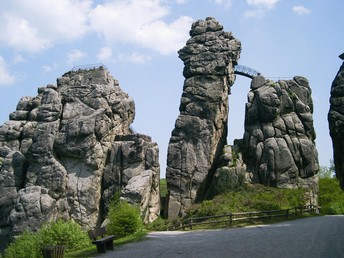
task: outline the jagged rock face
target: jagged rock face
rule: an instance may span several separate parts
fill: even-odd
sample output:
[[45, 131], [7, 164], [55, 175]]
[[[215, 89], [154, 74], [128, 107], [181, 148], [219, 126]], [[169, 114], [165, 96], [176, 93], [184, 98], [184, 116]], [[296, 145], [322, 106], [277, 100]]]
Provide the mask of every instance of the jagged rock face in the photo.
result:
[[[331, 139], [332, 137], [333, 148], [334, 162], [335, 166], [336, 176], [340, 181], [341, 188], [344, 190], [344, 160], [343, 156], [344, 150], [344, 62], [343, 62], [332, 84], [331, 91], [330, 103], [331, 103], [329, 112], [328, 117], [330, 133]], [[343, 53], [340, 57], [344, 59]]]
[[166, 178], [169, 191], [168, 210], [168, 217], [172, 218], [183, 215], [190, 205], [196, 201], [204, 198], [215, 170], [215, 165], [219, 158], [226, 143], [228, 110], [228, 95], [235, 78], [233, 67], [237, 62], [240, 54], [241, 44], [229, 33], [223, 31], [223, 26], [212, 17], [205, 20], [200, 20], [193, 23], [190, 33], [191, 38], [187, 41], [186, 46], [179, 51], [179, 56], [185, 65], [183, 73], [185, 78], [180, 107], [180, 114], [177, 119], [170, 140], [168, 150]]
[[[40, 88], [36, 97], [24, 97], [19, 101], [16, 111], [10, 114], [10, 120], [0, 127], [0, 225], [1, 231], [14, 235], [26, 230], [34, 230], [40, 226], [42, 222], [60, 218], [76, 220], [86, 228], [94, 227], [102, 222], [106, 208], [102, 199], [111, 197], [107, 190], [113, 188], [122, 191], [123, 197], [131, 198], [132, 190], [136, 195], [134, 202], [140, 204], [146, 220], [153, 220], [158, 214], [159, 190], [156, 181], [159, 177], [158, 148], [149, 137], [133, 134], [130, 127], [135, 115], [134, 101], [120, 89], [118, 82], [103, 67], [96, 69], [73, 71], [67, 73], [57, 80], [57, 86], [50, 85]], [[146, 179], [135, 188], [130, 180], [138, 180], [138, 176]], [[120, 156], [113, 152], [115, 148], [122, 150]], [[116, 163], [108, 157], [116, 156]], [[117, 138], [126, 135], [127, 139]]]
[[207, 196], [207, 198], [211, 198], [224, 192], [233, 191], [244, 188], [246, 184], [251, 183], [252, 175], [247, 172], [246, 164], [243, 163], [242, 153], [240, 149], [240, 144], [236, 145], [227, 145], [224, 147], [222, 155], [220, 157], [220, 162], [218, 168], [217, 168], [211, 183]]
[[121, 198], [131, 203], [140, 205], [145, 224], [155, 220], [159, 214], [160, 210], [160, 201], [159, 182], [160, 178], [159, 151], [157, 144], [153, 142], [150, 137], [140, 134], [134, 135], [120, 135], [116, 136], [115, 141], [112, 145], [109, 157], [109, 161], [106, 166], [103, 179], [104, 183], [103, 200], [106, 208], [108, 207], [112, 197], [116, 191], [122, 190]]
[[319, 168], [317, 151], [315, 145], [315, 133], [313, 125], [313, 106], [311, 96], [311, 90], [307, 79], [303, 77], [294, 77], [293, 80], [289, 80], [274, 82], [266, 79], [262, 76], [258, 76], [252, 79], [251, 90], [248, 95], [248, 102], [246, 105], [244, 142], [244, 161], [247, 166], [247, 170], [253, 174], [252, 183], [260, 183], [265, 185], [283, 188], [289, 188], [304, 187], [313, 190], [315, 195], [317, 192], [317, 173]]

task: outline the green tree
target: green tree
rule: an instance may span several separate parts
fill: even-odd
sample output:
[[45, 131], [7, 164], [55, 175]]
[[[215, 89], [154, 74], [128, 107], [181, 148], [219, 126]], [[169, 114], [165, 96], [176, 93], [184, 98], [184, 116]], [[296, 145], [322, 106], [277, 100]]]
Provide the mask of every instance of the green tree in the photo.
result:
[[140, 212], [138, 208], [124, 201], [120, 201], [119, 203], [115, 204], [111, 202], [109, 212], [107, 217], [108, 219], [107, 230], [108, 234], [115, 235], [119, 237], [119, 238], [127, 236], [133, 234], [137, 232], [143, 228], [143, 223], [140, 217]]
[[335, 168], [333, 160], [330, 160], [330, 167], [325, 166], [321, 166], [319, 171], [318, 174], [320, 178], [333, 178], [335, 174]]

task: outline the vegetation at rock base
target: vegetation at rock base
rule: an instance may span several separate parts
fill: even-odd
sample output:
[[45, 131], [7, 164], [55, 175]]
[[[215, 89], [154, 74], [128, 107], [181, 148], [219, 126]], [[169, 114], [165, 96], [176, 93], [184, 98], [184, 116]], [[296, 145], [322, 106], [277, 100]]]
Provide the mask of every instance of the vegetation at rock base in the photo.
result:
[[109, 212], [107, 218], [108, 219], [107, 230], [108, 234], [115, 235], [120, 238], [133, 234], [143, 229], [143, 223], [140, 214], [139, 208], [124, 201], [120, 201], [117, 203], [111, 203], [110, 205]]
[[51, 222], [44, 225], [42, 227], [38, 232], [34, 233], [29, 232], [25, 232], [18, 237], [15, 241], [11, 243], [5, 251], [4, 258], [31, 258], [42, 257], [41, 249], [47, 245], [65, 245], [66, 249], [66, 252], [74, 251], [80, 249], [90, 246], [91, 243], [87, 234], [78, 224], [72, 221], [64, 221], [60, 220], [56, 222]]
[[321, 213], [331, 215], [340, 214], [344, 214], [344, 191], [340, 188], [339, 184], [339, 180], [333, 177], [334, 175], [335, 168], [332, 160], [330, 160], [330, 167], [322, 166], [319, 172], [319, 204], [321, 207]]
[[273, 210], [284, 209], [304, 205], [306, 202], [304, 189], [280, 189], [257, 184], [253, 185], [247, 185], [245, 189], [241, 189], [237, 191], [230, 191], [220, 195], [216, 196], [211, 200], [206, 200], [199, 204], [195, 204], [188, 212], [188, 217], [195, 216], [209, 216], [227, 214], [227, 213], [255, 211], [264, 210]]
[[72, 221], [68, 221], [58, 220], [57, 222], [49, 223], [43, 225], [39, 231], [38, 236], [39, 234], [40, 245], [64, 245], [67, 252], [77, 250], [89, 246], [91, 243], [88, 234], [76, 223]]
[[4, 258], [32, 258], [41, 257], [40, 252], [39, 240], [37, 234], [29, 232], [24, 232], [13, 242], [11, 243], [5, 251]]

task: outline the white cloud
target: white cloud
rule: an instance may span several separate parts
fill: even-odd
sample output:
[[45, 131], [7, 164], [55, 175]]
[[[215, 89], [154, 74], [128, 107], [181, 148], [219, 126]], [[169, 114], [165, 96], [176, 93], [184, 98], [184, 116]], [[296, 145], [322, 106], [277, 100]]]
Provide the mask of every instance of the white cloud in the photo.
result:
[[75, 49], [68, 52], [67, 56], [68, 63], [74, 63], [78, 61], [87, 55], [88, 54], [84, 53], [81, 51], [77, 49]]
[[54, 63], [50, 65], [45, 65], [41, 67], [44, 73], [49, 73], [51, 72], [58, 67], [58, 64], [56, 63]]
[[217, 4], [222, 5], [226, 8], [230, 8], [232, 5], [232, 0], [212, 0], [213, 2]]
[[14, 64], [26, 62], [25, 58], [21, 55], [19, 54], [15, 54], [12, 59], [12, 63], [14, 63]]
[[121, 62], [125, 62], [139, 64], [143, 64], [148, 62], [152, 59], [149, 56], [135, 52], [134, 53], [128, 54], [121, 54], [117, 56], [116, 61]]
[[187, 39], [189, 31], [190, 26], [192, 22], [191, 18], [184, 16], [170, 24], [167, 24], [162, 21], [156, 21], [149, 24], [143, 25], [136, 33], [135, 40], [145, 47], [160, 52], [161, 54], [165, 54], [176, 53], [185, 43]]
[[177, 4], [184, 4], [189, 0], [175, 0]]
[[42, 68], [44, 72], [44, 73], [48, 73], [52, 71], [53, 69], [53, 67], [49, 65], [44, 65], [46, 66], [42, 66]]
[[[105, 39], [106, 44], [111, 47], [118, 43], [124, 43], [151, 49], [162, 54], [176, 53], [185, 43], [193, 19], [185, 16], [166, 22], [165, 18], [169, 15], [171, 1], [159, 0], [108, 0], [104, 1], [84, 0], [37, 0], [33, 1], [21, 0], [0, 1], [0, 45], [15, 49], [18, 52], [38, 53], [59, 44], [79, 39], [85, 36], [87, 32], [96, 32], [101, 38]], [[178, 4], [185, 3], [189, 0], [173, 0]], [[230, 0], [221, 0], [220, 3], [230, 3]]]
[[305, 7], [303, 6], [294, 6], [293, 8], [293, 12], [300, 15], [309, 14], [311, 11]]
[[77, 39], [83, 36], [87, 31], [87, 16], [90, 10], [92, 1], [86, 0], [61, 0], [57, 1], [53, 0], [37, 0], [33, 1], [21, 0], [14, 0], [10, 1], [0, 1], [0, 25], [2, 29], [0, 36], [0, 43], [21, 51], [34, 52], [39, 52], [51, 47], [54, 43], [58, 43]]
[[258, 6], [270, 9], [274, 7], [277, 3], [280, 0], [246, 0], [247, 4], [251, 6]]
[[187, 39], [190, 26], [193, 21], [190, 17], [182, 17], [169, 24], [162, 20], [169, 14], [169, 8], [162, 5], [158, 0], [113, 0], [97, 6], [90, 14], [90, 20], [91, 28], [106, 40], [109, 45], [119, 42], [136, 44], [148, 48], [152, 49], [163, 54], [175, 53], [184, 44]]
[[9, 71], [8, 70], [7, 65], [3, 57], [1, 55], [0, 58], [0, 85], [9, 85], [14, 83], [16, 78], [14, 77], [16, 76], [11, 75]]
[[107, 60], [109, 60], [113, 55], [112, 49], [109, 47], [104, 47], [100, 49], [98, 54], [97, 57], [98, 59], [102, 61]]
[[260, 18], [265, 15], [264, 14], [273, 9], [280, 0], [246, 0], [246, 3], [253, 8], [248, 10], [244, 13], [244, 17], [249, 19], [252, 18]]

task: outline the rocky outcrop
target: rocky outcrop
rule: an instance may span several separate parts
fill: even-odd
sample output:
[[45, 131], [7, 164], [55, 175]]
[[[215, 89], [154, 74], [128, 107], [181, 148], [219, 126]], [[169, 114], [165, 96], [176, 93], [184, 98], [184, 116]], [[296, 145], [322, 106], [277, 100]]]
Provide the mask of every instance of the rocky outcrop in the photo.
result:
[[106, 205], [114, 190], [120, 190], [123, 197], [141, 205], [141, 209], [146, 221], [153, 221], [159, 213], [159, 193], [157, 181], [159, 177], [158, 147], [149, 137], [133, 133], [130, 127], [135, 115], [134, 100], [121, 90], [118, 83], [104, 67], [85, 70], [70, 71], [57, 80], [57, 86], [49, 85], [38, 89], [37, 97], [24, 97], [19, 101], [16, 111], [10, 114], [10, 120], [0, 127], [0, 226], [2, 235], [14, 235], [26, 230], [34, 230], [40, 226], [42, 222], [59, 218], [73, 219], [88, 229], [101, 223], [106, 212]]
[[183, 73], [185, 78], [180, 107], [180, 114], [177, 119], [170, 140], [168, 150], [166, 178], [169, 191], [168, 210], [168, 217], [172, 218], [183, 215], [190, 205], [196, 201], [203, 199], [208, 189], [216, 169], [216, 165], [226, 143], [228, 110], [228, 95], [235, 78], [233, 67], [237, 64], [241, 48], [240, 42], [233, 37], [231, 33], [223, 31], [223, 26], [212, 17], [205, 20], [200, 20], [193, 23], [190, 33], [191, 38], [187, 41], [186, 46], [179, 51], [179, 56], [185, 65]]
[[207, 196], [210, 199], [219, 194], [231, 191], [242, 189], [247, 185], [245, 184], [251, 183], [252, 175], [247, 172], [246, 164], [243, 161], [242, 152], [240, 148], [241, 141], [236, 140], [237, 144], [233, 145], [234, 146], [228, 145], [224, 147], [222, 155], [220, 156], [220, 160], [219, 165], [213, 177]]
[[131, 203], [140, 205], [141, 213], [145, 223], [153, 222], [160, 213], [160, 201], [159, 182], [160, 178], [159, 155], [159, 150], [157, 144], [153, 142], [150, 137], [140, 134], [132, 135], [120, 135], [116, 136], [109, 155], [109, 160], [105, 168], [103, 179], [103, 199], [106, 209], [112, 197], [116, 191], [121, 191], [121, 198]]
[[280, 81], [276, 82], [267, 80], [262, 76], [253, 77], [251, 84], [251, 90], [248, 95], [248, 103], [246, 104], [245, 125], [245, 132], [243, 142], [244, 155], [243, 156], [248, 172], [252, 173], [252, 182], [282, 188], [290, 188], [303, 187], [312, 190], [313, 198], [313, 204], [315, 204], [317, 191], [317, 173], [319, 168], [317, 151], [315, 145], [315, 133], [313, 125], [313, 106], [311, 96], [311, 90], [307, 79], [303, 77], [295, 77], [291, 80]]
[[[340, 186], [344, 191], [344, 159], [343, 155], [344, 151], [344, 62], [343, 62], [332, 84], [331, 90], [330, 103], [330, 108], [328, 116], [330, 135], [332, 139], [333, 147], [333, 153], [336, 176], [340, 181]], [[344, 53], [340, 55], [340, 59], [344, 60]]]

